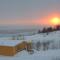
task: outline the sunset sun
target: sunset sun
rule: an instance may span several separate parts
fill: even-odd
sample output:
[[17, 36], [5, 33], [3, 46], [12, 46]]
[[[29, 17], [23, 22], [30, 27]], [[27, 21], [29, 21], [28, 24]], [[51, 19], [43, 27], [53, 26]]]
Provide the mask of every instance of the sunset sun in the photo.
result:
[[50, 20], [51, 24], [55, 25], [59, 25], [60, 23], [60, 19], [58, 17], [54, 17], [56, 18], [53, 18]]

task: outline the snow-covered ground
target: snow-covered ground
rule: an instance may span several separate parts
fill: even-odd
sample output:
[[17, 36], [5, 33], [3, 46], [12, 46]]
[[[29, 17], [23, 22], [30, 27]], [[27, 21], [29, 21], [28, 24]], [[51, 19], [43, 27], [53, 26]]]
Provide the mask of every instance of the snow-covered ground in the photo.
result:
[[[60, 31], [56, 31], [54, 32], [50, 32], [48, 35], [45, 33], [38, 34], [30, 36], [24, 36], [24, 38], [25, 40], [23, 41], [28, 41], [36, 43], [39, 41], [42, 43], [45, 42], [43, 43], [50, 42], [50, 45], [48, 50], [38, 50], [40, 51], [34, 50], [34, 53], [32, 54], [30, 54], [26, 51], [22, 51], [18, 53], [14, 56], [0, 56], [0, 60], [60, 60]], [[53, 48], [55, 49], [51, 49], [51, 47]]]
[[53, 31], [55, 32], [50, 32], [47, 36], [47, 33], [43, 33], [30, 36], [26, 36], [24, 37], [27, 42], [28, 40], [34, 43], [40, 42], [41, 43], [49, 43], [51, 49], [53, 44], [55, 48], [60, 48], [60, 31]]
[[54, 32], [50, 32], [47, 36], [47, 33], [43, 33], [30, 36], [25, 36], [25, 38], [24, 36], [25, 40], [30, 40], [43, 42], [45, 41], [49, 41], [54, 40], [55, 41], [60, 39], [60, 31], [56, 31]]
[[12, 56], [8, 57], [10, 56], [0, 56], [0, 60], [60, 60], [60, 49], [58, 50], [54, 50], [42, 51], [35, 51], [34, 54], [30, 55], [28, 52], [24, 51], [19, 52], [19, 53], [14, 56], [10, 57]]

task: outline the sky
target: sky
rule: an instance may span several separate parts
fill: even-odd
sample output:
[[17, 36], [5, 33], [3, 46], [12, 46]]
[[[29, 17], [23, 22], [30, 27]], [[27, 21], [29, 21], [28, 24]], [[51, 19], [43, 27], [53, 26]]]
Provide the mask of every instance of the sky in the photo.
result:
[[60, 17], [60, 0], [0, 0], [0, 26], [32, 26], [45, 25], [51, 25], [49, 23], [49, 19], [55, 16], [56, 16]]

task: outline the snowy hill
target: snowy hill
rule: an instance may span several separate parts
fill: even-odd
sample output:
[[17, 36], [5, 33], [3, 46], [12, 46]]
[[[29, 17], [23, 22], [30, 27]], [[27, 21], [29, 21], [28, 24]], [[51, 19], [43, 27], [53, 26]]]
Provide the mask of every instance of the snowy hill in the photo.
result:
[[[22, 51], [17, 54], [16, 55], [12, 57], [6, 56], [0, 56], [0, 60], [60, 60], [60, 31], [53, 31], [55, 32], [50, 32], [48, 35], [45, 33], [38, 34], [30, 36], [24, 36], [24, 40], [25, 39], [24, 41], [28, 41], [32, 42], [36, 44], [36, 43], [40, 41], [41, 44], [46, 43], [46, 45], [48, 41], [50, 44], [48, 46], [48, 50], [40, 50], [38, 51], [34, 49], [34, 53], [32, 54], [31, 54], [26, 51]], [[36, 46], [37, 45], [35, 45], [35, 46]]]

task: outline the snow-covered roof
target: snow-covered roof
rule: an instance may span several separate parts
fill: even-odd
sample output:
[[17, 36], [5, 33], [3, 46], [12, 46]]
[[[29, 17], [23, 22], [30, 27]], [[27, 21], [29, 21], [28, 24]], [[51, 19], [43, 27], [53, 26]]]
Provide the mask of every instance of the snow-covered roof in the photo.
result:
[[22, 40], [0, 40], [0, 46], [15, 46], [20, 43], [22, 43]]

